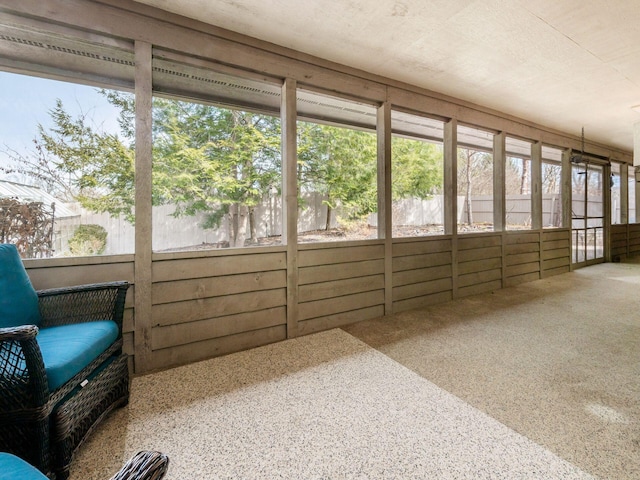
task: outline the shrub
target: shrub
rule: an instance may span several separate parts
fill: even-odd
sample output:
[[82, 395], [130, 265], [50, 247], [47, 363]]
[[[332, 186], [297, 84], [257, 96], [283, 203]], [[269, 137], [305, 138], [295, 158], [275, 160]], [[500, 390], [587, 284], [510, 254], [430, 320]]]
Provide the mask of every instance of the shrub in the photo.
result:
[[74, 235], [70, 238], [68, 243], [71, 254], [75, 256], [100, 255], [104, 252], [106, 248], [107, 232], [104, 227], [94, 224], [87, 224], [85, 225], [81, 225], [75, 230]]

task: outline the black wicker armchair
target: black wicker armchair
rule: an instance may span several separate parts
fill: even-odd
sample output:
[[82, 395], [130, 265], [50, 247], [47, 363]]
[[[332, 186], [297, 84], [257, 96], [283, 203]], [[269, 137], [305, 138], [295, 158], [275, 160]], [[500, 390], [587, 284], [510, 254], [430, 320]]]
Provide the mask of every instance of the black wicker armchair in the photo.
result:
[[[100, 420], [116, 407], [126, 405], [129, 397], [129, 381], [127, 355], [122, 354], [122, 322], [128, 282], [114, 282], [34, 292], [38, 325], [0, 319], [0, 356], [0, 451], [13, 453], [33, 465], [50, 478], [67, 479], [73, 453]], [[0, 270], [4, 280], [14, 280], [7, 286], [0, 285], [0, 315], [7, 315], [21, 300], [13, 285], [26, 282], [32, 288], [21, 261], [4, 261], [10, 245], [0, 245]], [[30, 308], [27, 300], [24, 308], [17, 309], [18, 315]]]

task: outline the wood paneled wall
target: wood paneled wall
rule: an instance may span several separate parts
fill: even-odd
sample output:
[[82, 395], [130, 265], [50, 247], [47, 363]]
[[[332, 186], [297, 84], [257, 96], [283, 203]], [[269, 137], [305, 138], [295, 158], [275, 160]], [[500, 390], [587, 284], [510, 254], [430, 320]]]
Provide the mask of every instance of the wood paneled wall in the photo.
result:
[[379, 242], [360, 245], [342, 244], [307, 245], [298, 247], [298, 334], [305, 334], [336, 327], [361, 320], [384, 315], [384, 244]]
[[[380, 150], [379, 165], [390, 172], [389, 123], [391, 106], [447, 119], [445, 145], [445, 184], [450, 200], [446, 205], [447, 236], [390, 239], [389, 210], [382, 224], [384, 240], [297, 245], [295, 241], [295, 213], [287, 214], [288, 227], [287, 246], [219, 251], [196, 251], [181, 253], [152, 253], [151, 230], [151, 162], [150, 109], [138, 108], [136, 133], [136, 255], [25, 261], [36, 288], [125, 279], [134, 284], [129, 291], [125, 316], [125, 350], [133, 356], [137, 373], [170, 367], [375, 317], [421, 307], [569, 271], [571, 267], [570, 229], [458, 234], [454, 232], [456, 204], [455, 126], [461, 122], [532, 140], [565, 149], [563, 186], [565, 211], [564, 225], [570, 225], [571, 188], [568, 149], [582, 147], [579, 138], [434, 92], [327, 61], [157, 10], [128, 0], [6, 0], [0, 8], [0, 21], [36, 29], [46, 26], [63, 35], [105, 35], [136, 54], [136, 105], [150, 103], [152, 90], [151, 53], [155, 46], [203, 59], [210, 63], [283, 80], [284, 125], [295, 125], [295, 95], [297, 82], [308, 88], [350, 96], [379, 104]], [[24, 58], [0, 58], [0, 66], [6, 70], [76, 80], [80, 74], [67, 73], [63, 65], [37, 65]], [[629, 255], [640, 253], [640, 224], [612, 228], [612, 248]], [[295, 131], [289, 126], [285, 140], [288, 205], [285, 210], [295, 212], [297, 205], [295, 182]], [[631, 153], [591, 143], [590, 152], [632, 163]], [[391, 174], [378, 182], [389, 194]], [[391, 206], [388, 195], [378, 208], [381, 212]]]
[[152, 267], [152, 316], [151, 361], [154, 368], [163, 368], [286, 339], [286, 254], [280, 247], [274, 251], [238, 251], [221, 255], [217, 252], [201, 254], [195, 252], [179, 255], [155, 256]]
[[567, 272], [570, 270], [571, 260], [571, 232], [568, 228], [561, 230], [554, 230], [544, 231], [542, 235], [542, 247], [541, 251], [542, 265], [542, 276], [546, 277]]
[[410, 241], [394, 241], [392, 248], [392, 287], [393, 311], [398, 312], [422, 307], [451, 300], [453, 294], [452, 241], [450, 237], [444, 239], [432, 238], [410, 239]]
[[612, 261], [618, 261], [625, 258], [640, 255], [640, 224], [619, 224], [611, 226], [610, 235], [610, 247], [611, 255], [610, 257]]
[[[385, 288], [391, 288], [393, 313], [422, 307], [570, 271], [570, 232], [567, 228], [554, 230], [505, 232], [392, 239], [391, 267], [386, 267], [384, 240], [298, 245], [297, 262], [287, 262], [287, 249], [283, 246], [236, 250], [153, 254], [152, 266], [152, 321], [147, 370], [158, 370], [287, 339], [287, 278], [297, 291], [296, 324], [298, 336], [385, 315]], [[35, 288], [43, 288], [124, 279], [134, 284], [134, 263], [132, 255], [118, 256], [24, 261]], [[124, 326], [125, 350], [134, 358], [136, 354], [133, 338], [135, 285], [131, 286], [127, 297]], [[635, 249], [640, 252], [640, 225], [632, 225]], [[614, 226], [613, 235], [625, 230], [627, 226]], [[287, 272], [287, 264], [297, 265], [294, 272]]]

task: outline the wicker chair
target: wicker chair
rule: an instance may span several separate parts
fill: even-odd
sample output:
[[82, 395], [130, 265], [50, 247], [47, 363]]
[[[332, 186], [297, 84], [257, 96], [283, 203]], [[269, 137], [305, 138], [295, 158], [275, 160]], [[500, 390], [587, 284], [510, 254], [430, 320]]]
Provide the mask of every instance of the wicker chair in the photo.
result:
[[[132, 457], [110, 480], [159, 480], [163, 478], [168, 468], [169, 460], [167, 456], [161, 453], [152, 451], [141, 451]], [[0, 455], [0, 480], [47, 480], [47, 477], [38, 470], [23, 460], [11, 454], [2, 452]]]
[[2, 244], [0, 248], [0, 373], [0, 451], [16, 454], [52, 479], [67, 479], [73, 453], [101, 419], [116, 407], [126, 405], [129, 397], [129, 381], [127, 355], [122, 354], [122, 320], [128, 282], [116, 282], [34, 291], [14, 245]]

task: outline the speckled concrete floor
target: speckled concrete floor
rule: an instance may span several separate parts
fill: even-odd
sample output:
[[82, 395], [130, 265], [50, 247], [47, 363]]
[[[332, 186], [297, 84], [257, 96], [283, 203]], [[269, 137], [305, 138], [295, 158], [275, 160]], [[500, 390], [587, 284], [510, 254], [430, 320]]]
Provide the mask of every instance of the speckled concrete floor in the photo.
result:
[[71, 480], [107, 479], [126, 458], [139, 449], [156, 449], [170, 455], [169, 479], [552, 479], [586, 479], [592, 477], [341, 330], [337, 329], [134, 379], [130, 405], [110, 416], [79, 450], [72, 466]]
[[361, 323], [138, 378], [133, 380], [130, 406], [111, 414], [76, 454], [70, 480], [106, 479], [138, 449], [159, 449], [172, 458], [168, 479], [511, 479], [554, 479], [575, 478], [640, 479], [639, 366], [640, 327], [637, 293], [640, 286], [640, 265], [607, 264], [485, 295]]
[[425, 309], [352, 325], [344, 329], [449, 392], [591, 474], [605, 479], [640, 479], [640, 264], [603, 264], [578, 270], [572, 273], [498, 291], [486, 296], [476, 296]]

